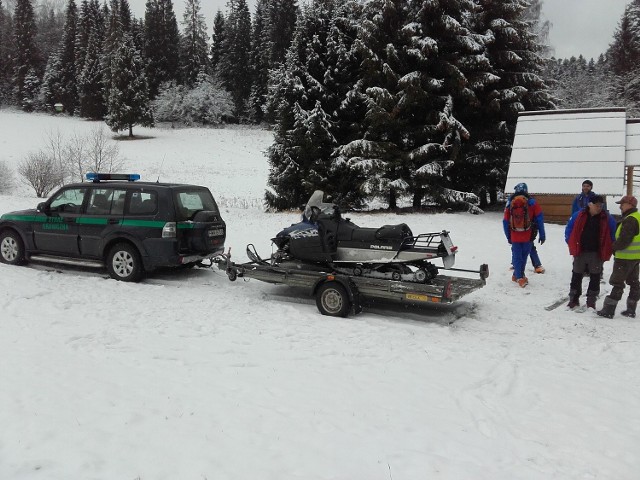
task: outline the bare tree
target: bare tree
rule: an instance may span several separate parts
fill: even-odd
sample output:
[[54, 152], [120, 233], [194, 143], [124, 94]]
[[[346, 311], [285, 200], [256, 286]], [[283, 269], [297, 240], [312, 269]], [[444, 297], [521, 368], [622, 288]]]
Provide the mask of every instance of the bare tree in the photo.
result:
[[29, 154], [26, 159], [21, 162], [18, 167], [18, 172], [21, 176], [23, 181], [34, 189], [38, 197], [44, 197], [54, 188], [63, 183], [63, 173], [59, 162], [52, 156], [47, 154], [47, 152], [40, 150], [41, 151]]
[[86, 172], [86, 149], [87, 149], [85, 137], [75, 134], [64, 144], [63, 151], [64, 151], [62, 163], [66, 178], [72, 181], [82, 182], [84, 179], [84, 175]]
[[13, 187], [13, 173], [10, 167], [4, 162], [0, 160], [0, 193], [6, 192], [10, 191]]
[[117, 144], [107, 136], [105, 128], [102, 125], [93, 129], [85, 140], [86, 152], [85, 172], [98, 172], [111, 173], [121, 169], [124, 163], [119, 154], [119, 148]]
[[119, 148], [116, 142], [110, 139], [104, 126], [100, 125], [85, 135], [74, 134], [66, 140], [59, 132], [49, 133], [46, 145], [47, 154], [56, 160], [60, 165], [65, 181], [80, 182], [84, 181], [86, 172], [100, 172], [111, 173], [123, 167], [123, 161], [119, 154]]

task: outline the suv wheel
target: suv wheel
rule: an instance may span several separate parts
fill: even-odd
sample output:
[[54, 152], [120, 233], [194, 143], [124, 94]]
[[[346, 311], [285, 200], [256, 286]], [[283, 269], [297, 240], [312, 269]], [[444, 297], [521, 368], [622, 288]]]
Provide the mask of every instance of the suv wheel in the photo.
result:
[[140, 256], [136, 248], [129, 244], [125, 243], [120, 243], [112, 247], [107, 257], [107, 268], [111, 277], [117, 280], [129, 282], [136, 282], [141, 279], [143, 271]]
[[0, 234], [0, 261], [3, 263], [13, 265], [19, 265], [25, 262], [25, 258], [24, 245], [19, 235], [11, 230], [7, 230]]

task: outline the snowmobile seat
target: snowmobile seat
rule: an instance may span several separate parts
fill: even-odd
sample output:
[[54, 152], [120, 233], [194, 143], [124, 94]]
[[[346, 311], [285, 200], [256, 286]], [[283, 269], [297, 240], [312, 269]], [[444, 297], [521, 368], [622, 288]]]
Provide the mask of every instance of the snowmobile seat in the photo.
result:
[[352, 234], [351, 241], [357, 241], [367, 243], [375, 242], [377, 238], [376, 239], [376, 234], [379, 229], [377, 228], [358, 228], [352, 230]]
[[404, 238], [413, 236], [412, 232], [407, 224], [401, 223], [402, 224], [390, 225], [385, 225], [376, 230], [375, 238], [379, 240], [403, 240]]

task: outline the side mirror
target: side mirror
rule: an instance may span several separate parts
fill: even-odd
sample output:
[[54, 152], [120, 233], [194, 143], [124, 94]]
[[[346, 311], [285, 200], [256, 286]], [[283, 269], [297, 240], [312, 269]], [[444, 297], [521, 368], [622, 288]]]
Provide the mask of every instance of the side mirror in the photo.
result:
[[49, 214], [50, 209], [49, 208], [46, 202], [42, 202], [37, 205], [37, 211], [40, 212], [47, 214]]

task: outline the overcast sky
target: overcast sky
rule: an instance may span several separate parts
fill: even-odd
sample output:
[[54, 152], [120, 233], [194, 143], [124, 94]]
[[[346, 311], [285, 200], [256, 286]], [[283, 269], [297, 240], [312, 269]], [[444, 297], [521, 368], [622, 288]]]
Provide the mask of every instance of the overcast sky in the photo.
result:
[[[588, 58], [596, 58], [607, 49], [625, 7], [632, 0], [544, 0], [543, 7], [543, 14], [552, 24], [550, 35], [550, 42], [555, 49], [555, 57], [566, 58], [582, 54]], [[212, 31], [213, 17], [218, 9], [225, 11], [227, 0], [201, 0], [202, 12], [207, 19], [208, 29]], [[129, 0], [134, 14], [138, 17], [143, 17], [146, 0]], [[184, 0], [174, 0], [174, 7], [180, 23], [184, 6]], [[248, 0], [252, 13], [256, 0]]]

